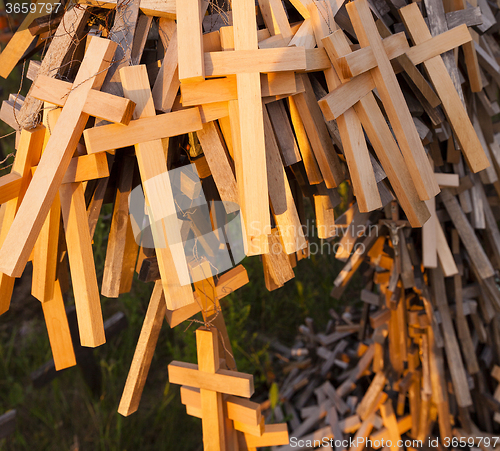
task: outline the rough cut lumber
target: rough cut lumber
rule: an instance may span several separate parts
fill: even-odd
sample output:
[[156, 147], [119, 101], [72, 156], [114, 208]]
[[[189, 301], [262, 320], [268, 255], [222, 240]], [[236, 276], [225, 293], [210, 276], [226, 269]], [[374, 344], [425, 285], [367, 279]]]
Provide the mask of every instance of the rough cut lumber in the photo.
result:
[[85, 104], [88, 91], [93, 88], [98, 88], [101, 84], [116, 44], [106, 40], [97, 38], [92, 38], [89, 48], [74, 83], [75, 89], [70, 93], [57, 123], [54, 128], [37, 170], [27, 191], [8, 235], [0, 251], [0, 271], [12, 276], [20, 276], [28, 259], [42, 225], [58, 189], [88, 118], [82, 111]]

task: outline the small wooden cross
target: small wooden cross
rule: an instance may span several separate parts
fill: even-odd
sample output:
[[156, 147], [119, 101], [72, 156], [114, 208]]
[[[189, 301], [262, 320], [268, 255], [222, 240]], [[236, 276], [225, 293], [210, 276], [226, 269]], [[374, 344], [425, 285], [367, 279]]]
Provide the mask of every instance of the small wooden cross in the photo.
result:
[[253, 379], [252, 375], [241, 373], [234, 371], [220, 369], [217, 338], [218, 331], [214, 328], [206, 328], [202, 327], [196, 331], [197, 345], [198, 365], [174, 361], [168, 366], [169, 379], [170, 383], [185, 385], [200, 389], [202, 417], [203, 438], [205, 451], [214, 451], [225, 450], [225, 438], [222, 393], [248, 398], [254, 393]]

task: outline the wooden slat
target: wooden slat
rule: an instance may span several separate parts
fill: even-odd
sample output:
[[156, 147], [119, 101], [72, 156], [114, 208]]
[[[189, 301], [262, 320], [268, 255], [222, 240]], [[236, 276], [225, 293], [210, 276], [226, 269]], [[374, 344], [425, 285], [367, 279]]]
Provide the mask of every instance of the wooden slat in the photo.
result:
[[[16, 198], [12, 199], [3, 205], [3, 218], [0, 231], [0, 245], [2, 245], [13, 222], [18, 209], [22, 201], [31, 177], [30, 168], [32, 164], [36, 164], [40, 157], [45, 135], [45, 127], [40, 125], [35, 128], [30, 130], [22, 130], [18, 147], [12, 168], [11, 173], [18, 175], [24, 181]], [[0, 273], [0, 315], [6, 312], [9, 308], [12, 292], [14, 285], [15, 279], [3, 273]]]
[[304, 47], [286, 48], [252, 49], [239, 49], [236, 45], [234, 51], [213, 52], [205, 53], [204, 59], [206, 76], [221, 76], [246, 73], [263, 72], [296, 71], [306, 69], [306, 53]]
[[[132, 117], [135, 105], [132, 101], [100, 91], [90, 90], [82, 111], [87, 114], [112, 122], [128, 125]], [[64, 106], [72, 87], [71, 83], [49, 77], [45, 75], [40, 75], [33, 84], [30, 93], [34, 98], [60, 106]]]
[[[135, 148], [145, 195], [148, 200], [152, 227], [159, 227], [157, 233], [153, 233], [163, 287], [168, 308], [173, 309], [189, 304], [194, 301], [190, 285], [190, 279], [187, 267], [172, 191], [162, 144], [161, 140], [154, 140], [150, 137], [141, 142], [136, 140]], [[137, 105], [134, 117], [141, 118], [155, 117], [155, 111], [147, 76], [146, 67], [142, 65], [123, 68], [120, 73], [125, 96], [132, 99]], [[177, 113], [167, 113], [171, 115]]]
[[126, 127], [119, 124], [110, 124], [92, 128], [85, 130], [84, 135], [87, 151], [90, 154], [131, 146], [139, 142], [144, 142], [184, 134], [202, 129], [202, 123], [199, 108], [190, 108], [179, 111], [133, 120]]
[[53, 298], [42, 303], [42, 307], [47, 329], [55, 367], [57, 371], [76, 365], [76, 360], [71, 335], [67, 318], [59, 281], [55, 281], [55, 285]]

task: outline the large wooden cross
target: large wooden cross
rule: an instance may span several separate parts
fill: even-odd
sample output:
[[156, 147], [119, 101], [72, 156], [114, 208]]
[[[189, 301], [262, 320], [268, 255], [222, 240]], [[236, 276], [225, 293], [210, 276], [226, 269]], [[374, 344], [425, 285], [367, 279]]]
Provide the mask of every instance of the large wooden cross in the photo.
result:
[[[391, 183], [412, 226], [419, 227], [423, 225], [429, 217], [429, 213], [424, 203], [420, 200], [407, 165], [404, 159], [371, 90], [375, 87], [370, 76], [359, 76], [350, 81], [340, 70], [340, 66], [336, 64], [338, 55], [346, 55], [352, 51], [342, 31], [338, 30], [327, 36], [322, 37], [322, 41], [335, 68], [339, 78], [342, 82], [323, 99], [319, 103], [327, 120], [336, 118], [352, 107], [360, 121]], [[348, 95], [341, 96], [343, 100], [332, 102], [330, 98], [340, 91]]]
[[169, 378], [170, 383], [184, 385], [200, 389], [203, 437], [205, 451], [217, 451], [226, 449], [225, 440], [222, 394], [233, 395], [248, 398], [254, 393], [253, 379], [252, 375], [221, 369], [219, 359], [217, 329], [201, 327], [196, 332], [198, 365], [174, 361], [168, 366]]

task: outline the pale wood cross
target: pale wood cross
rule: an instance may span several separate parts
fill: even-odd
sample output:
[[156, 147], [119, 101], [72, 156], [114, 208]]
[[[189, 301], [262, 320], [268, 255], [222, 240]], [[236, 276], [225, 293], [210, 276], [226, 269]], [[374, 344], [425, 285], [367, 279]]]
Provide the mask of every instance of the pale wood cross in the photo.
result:
[[[325, 29], [321, 40], [336, 70], [341, 83], [319, 102], [326, 120], [336, 119], [352, 106], [357, 115], [391, 183], [412, 226], [419, 227], [428, 219], [429, 213], [424, 203], [420, 200], [406, 163], [403, 157], [371, 90], [375, 87], [370, 76], [359, 76], [350, 81], [348, 77], [344, 76], [337, 62], [337, 57], [352, 52], [343, 31], [338, 30], [329, 35]], [[331, 98], [342, 91], [341, 99], [337, 97], [332, 103]]]
[[218, 331], [214, 328], [208, 328], [201, 327], [196, 332], [198, 365], [174, 361], [168, 366], [169, 379], [170, 383], [185, 385], [200, 389], [204, 449], [207, 451], [226, 450], [226, 444], [222, 395], [225, 394], [250, 398], [254, 391], [253, 376], [248, 374], [227, 370], [220, 369], [217, 338]]
[[[124, 416], [128, 416], [137, 410], [164, 317], [172, 328], [187, 320], [202, 310], [204, 321], [217, 327], [221, 332], [223, 339], [219, 343], [219, 354], [224, 355], [227, 368], [235, 369], [235, 364], [231, 347], [219, 302], [223, 298], [249, 282], [248, 275], [244, 267], [240, 265], [219, 277], [215, 286], [215, 294], [211, 291], [214, 284], [211, 276], [206, 280], [195, 282], [195, 302], [175, 310], [170, 310], [166, 306], [161, 280], [157, 280], [152, 294], [146, 315], [119, 406], [118, 412]], [[198, 270], [203, 271], [204, 267]]]

